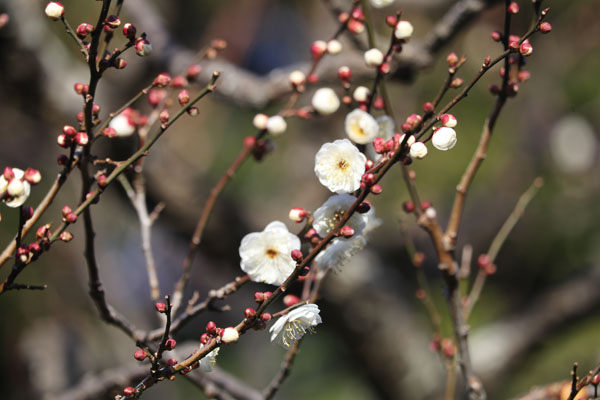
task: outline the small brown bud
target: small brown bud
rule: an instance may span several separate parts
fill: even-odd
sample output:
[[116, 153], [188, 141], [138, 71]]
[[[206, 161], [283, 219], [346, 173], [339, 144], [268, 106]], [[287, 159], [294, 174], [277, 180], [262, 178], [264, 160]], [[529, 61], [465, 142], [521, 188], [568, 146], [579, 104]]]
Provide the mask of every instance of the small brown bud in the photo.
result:
[[198, 108], [194, 106], [187, 108], [187, 112], [190, 116], [194, 117], [200, 114], [198, 113], [200, 112]]
[[462, 86], [464, 82], [464, 79], [460, 78], [457, 77], [452, 80], [450, 84], [450, 88], [458, 88]]

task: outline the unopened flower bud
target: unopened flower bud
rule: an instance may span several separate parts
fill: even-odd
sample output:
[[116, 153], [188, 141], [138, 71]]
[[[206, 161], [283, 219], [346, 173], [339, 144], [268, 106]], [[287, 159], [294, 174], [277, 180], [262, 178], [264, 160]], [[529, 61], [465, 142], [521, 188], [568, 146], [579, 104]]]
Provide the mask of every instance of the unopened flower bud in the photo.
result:
[[516, 2], [512, 2], [508, 5], [508, 9], [507, 9], [509, 13], [514, 15], [518, 13], [519, 11], [519, 7], [517, 3]]
[[140, 349], [137, 349], [134, 354], [134, 358], [139, 361], [143, 361], [147, 356], [147, 354], [144, 350]]
[[352, 76], [351, 69], [347, 66], [341, 66], [338, 70], [338, 78], [344, 81], [348, 81], [350, 80]]
[[321, 40], [316, 40], [318, 41], [313, 42], [310, 49], [312, 54], [314, 58], [320, 58], [327, 50], [327, 44], [326, 42]]
[[121, 58], [118, 58], [114, 61], [113, 66], [117, 69], [123, 69], [128, 65], [127, 61]]
[[422, 142], [419, 141], [414, 143], [410, 146], [410, 157], [417, 159], [424, 159], [428, 152], [426, 145]]
[[98, 186], [102, 187], [106, 187], [108, 183], [108, 180], [106, 176], [102, 174], [103, 175], [99, 175], [96, 180], [97, 180]]
[[60, 147], [68, 148], [71, 144], [71, 139], [69, 139], [69, 137], [63, 133], [62, 133], [56, 137], [56, 144], [57, 142]]
[[292, 259], [298, 263], [302, 262], [303, 258], [302, 252], [300, 250], [296, 249], [295, 249], [291, 251], [291, 255]]
[[319, 88], [314, 94], [311, 103], [314, 109], [321, 115], [329, 115], [335, 113], [338, 109], [340, 105], [339, 99], [335, 93], [331, 88]]
[[596, 374], [592, 377], [591, 381], [592, 385], [596, 386], [600, 384], [600, 375]]
[[263, 293], [264, 295], [265, 300], [267, 300], [271, 297], [273, 293], [271, 291], [267, 291]]
[[361, 203], [360, 203], [356, 209], [356, 212], [363, 214], [367, 213], [371, 208], [371, 206], [368, 201], [367, 203], [366, 201]]
[[414, 31], [414, 29], [412, 25], [409, 21], [402, 20], [397, 23], [395, 27], [394, 34], [395, 38], [399, 40], [408, 40], [412, 35]]
[[244, 314], [245, 318], [250, 319], [251, 319], [255, 318], [256, 314], [256, 311], [252, 308], [246, 308], [244, 312]]
[[69, 223], [75, 223], [78, 217], [76, 213], [72, 212], [69, 212], [65, 217], [65, 221]]
[[110, 15], [106, 18], [105, 22], [110, 28], [114, 29], [118, 28], [121, 24], [121, 22], [120, 18], [116, 15]]
[[359, 86], [354, 90], [353, 95], [354, 100], [360, 103], [362, 103], [367, 102], [370, 96], [370, 91], [367, 87], [363, 86]]
[[334, 39], [327, 41], [327, 52], [332, 55], [336, 55], [340, 53], [341, 52], [343, 48], [341, 42], [335, 39]]
[[136, 391], [134, 387], [128, 386], [123, 389], [123, 393], [127, 396], [131, 396], [135, 394]]
[[25, 221], [29, 220], [33, 215], [34, 212], [33, 207], [29, 206], [23, 206], [22, 211], [22, 216]]
[[174, 339], [170, 338], [166, 340], [165, 345], [165, 350], [169, 351], [173, 350], [176, 346], [176, 342]]
[[138, 38], [135, 42], [135, 51], [137, 55], [141, 57], [149, 55], [152, 51], [152, 46], [149, 41], [143, 38]]
[[13, 178], [14, 179], [10, 180], [6, 188], [6, 192], [11, 196], [16, 197], [21, 196], [25, 191], [25, 185], [21, 179]]
[[345, 238], [349, 238], [355, 235], [355, 229], [350, 226], [346, 225], [342, 227], [339, 232], [339, 235]]
[[298, 88], [303, 86], [306, 80], [306, 77], [304, 73], [298, 70], [295, 70], [290, 73], [288, 78], [290, 82], [294, 87]]
[[162, 302], [159, 302], [155, 303], [155, 309], [160, 313], [166, 313], [168, 308], [166, 304]]
[[502, 40], [502, 34], [498, 31], [495, 31], [491, 32], [491, 37], [494, 41], [498, 42]]
[[272, 319], [272, 315], [269, 313], [262, 313], [259, 318], [261, 320], [266, 322]]
[[107, 137], [110, 138], [114, 138], [118, 136], [118, 135], [117, 131], [113, 128], [112, 127], [108, 127], [104, 129], [103, 128], [102, 134]]
[[178, 93], [178, 99], [179, 103], [181, 106], [185, 106], [190, 100], [190, 95], [188, 91], [184, 89]]
[[269, 133], [275, 136], [280, 135], [285, 132], [287, 128], [287, 124], [284, 118], [280, 115], [276, 115], [268, 118], [266, 125], [266, 128]]
[[163, 88], [167, 86], [168, 86], [171, 81], [171, 77], [168, 73], [164, 72], [162, 72], [156, 76], [153, 82], [153, 85], [157, 87]]
[[136, 28], [133, 24], [129, 23], [125, 23], [123, 26], [123, 35], [131, 41], [134, 41], [136, 37], [136, 32], [137, 32]]
[[47, 4], [45, 9], [45, 13], [49, 18], [53, 20], [57, 20], [61, 18], [64, 14], [65, 10], [64, 11], [64, 7], [60, 2], [56, 2], [52, 1]]
[[86, 38], [88, 34], [92, 33], [94, 29], [93, 25], [92, 25], [88, 23], [82, 23], [76, 28], [77, 36], [81, 39], [82, 39]]
[[348, 22], [347, 27], [348, 31], [354, 34], [359, 34], [365, 31], [365, 25], [363, 22], [356, 19], [350, 19]]
[[237, 342], [239, 338], [239, 333], [236, 329], [232, 327], [229, 327], [224, 329], [221, 336], [221, 340], [226, 344]]
[[207, 344], [209, 342], [210, 338], [208, 334], [207, 333], [203, 333], [200, 338], [200, 343], [203, 344]]
[[260, 292], [255, 292], [254, 297], [254, 301], [258, 303], [262, 303], [265, 299], [264, 297], [264, 293]]
[[519, 73], [517, 75], [517, 80], [520, 82], [525, 82], [529, 80], [531, 76], [530, 72], [528, 71], [522, 70], [524, 71], [519, 71]]
[[429, 102], [427, 102], [423, 104], [423, 110], [427, 113], [433, 112], [434, 111], [434, 107], [433, 103]]
[[216, 322], [210, 321], [206, 324], [206, 332], [209, 334], [215, 334], [216, 332], [217, 327], [215, 323]]
[[296, 207], [290, 210], [288, 215], [289, 219], [293, 221], [298, 223], [303, 221], [306, 217], [308, 215], [308, 211], [302, 208]]
[[388, 15], [385, 20], [387, 25], [394, 28], [397, 23], [397, 17], [394, 15]]
[[49, 231], [50, 225], [48, 224], [41, 226], [36, 230], [36, 239], [39, 240], [40, 240], [50, 235], [50, 229]]
[[479, 268], [484, 269], [488, 267], [491, 263], [491, 261], [490, 257], [486, 254], [480, 254], [477, 260], [477, 264]]
[[86, 132], [78, 132], [75, 137], [75, 142], [79, 145], [84, 146], [88, 144], [89, 140], [89, 138]]
[[31, 184], [36, 184], [40, 182], [42, 178], [41, 174], [38, 170], [31, 168], [27, 168], [24, 173], [24, 179]]
[[449, 86], [451, 88], [458, 88], [462, 86], [464, 82], [464, 79], [460, 78], [457, 77], [452, 80]]
[[440, 118], [440, 122], [446, 127], [453, 128], [457, 125], [457, 121], [454, 115], [452, 114], [443, 114]]
[[454, 52], [450, 52], [452, 53], [449, 53], [446, 60], [449, 67], [454, 68], [458, 63], [459, 59], [456, 53]]
[[90, 86], [79, 82], [74, 84], [74, 89], [77, 94], [83, 95], [87, 94]]
[[524, 41], [520, 46], [519, 50], [522, 56], [528, 56], [532, 54], [533, 52], [533, 47], [528, 41]]
[[13, 169], [10, 167], [5, 167], [5, 168], [3, 171], [3, 176], [6, 181], [9, 181], [15, 178], [15, 175]]
[[283, 302], [286, 307], [289, 307], [294, 305], [300, 302], [300, 298], [298, 296], [291, 294], [289, 294], [285, 296], [284, 295]]
[[193, 117], [199, 115], [200, 111], [198, 107], [193, 106], [191, 107], [190, 107], [186, 110], [188, 114], [189, 115]]
[[365, 63], [369, 66], [373, 67], [378, 66], [383, 63], [384, 57], [383, 53], [378, 49], [377, 48], [373, 48], [368, 50], [364, 53], [364, 57]]
[[66, 243], [67, 242], [71, 241], [73, 239], [73, 235], [69, 232], [67, 231], [63, 231], [59, 236], [59, 240], [60, 240]]
[[547, 22], [542, 22], [539, 26], [539, 31], [544, 34], [547, 33], [551, 32], [552, 28], [551, 24]]

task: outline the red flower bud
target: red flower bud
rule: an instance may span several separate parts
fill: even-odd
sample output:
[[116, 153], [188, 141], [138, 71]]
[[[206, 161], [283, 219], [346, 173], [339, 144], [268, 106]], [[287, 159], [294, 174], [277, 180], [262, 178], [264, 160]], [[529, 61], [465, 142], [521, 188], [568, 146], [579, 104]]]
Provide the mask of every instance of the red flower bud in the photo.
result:
[[209, 321], [206, 326], [206, 332], [209, 334], [215, 334], [217, 329], [217, 328], [216, 324], [212, 321]]
[[144, 350], [140, 349], [137, 349], [134, 354], [134, 358], [139, 361], [143, 361], [147, 356], [147, 354]]
[[165, 350], [169, 351], [173, 350], [176, 346], [176, 342], [174, 339], [170, 338], [166, 340], [165, 345]]
[[157, 302], [156, 304], [155, 302], [155, 309], [160, 313], [165, 313], [167, 310], [167, 306], [165, 303], [161, 302]]

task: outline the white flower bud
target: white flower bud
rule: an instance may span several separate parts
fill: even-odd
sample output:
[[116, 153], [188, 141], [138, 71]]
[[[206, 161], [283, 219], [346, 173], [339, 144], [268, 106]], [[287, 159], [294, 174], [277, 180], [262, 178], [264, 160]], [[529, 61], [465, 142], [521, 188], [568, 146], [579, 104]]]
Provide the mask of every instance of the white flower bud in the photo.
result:
[[285, 132], [287, 128], [287, 124], [283, 117], [278, 115], [274, 115], [276, 116], [269, 117], [266, 124], [266, 128], [269, 133], [275, 136], [279, 135]]
[[402, 20], [397, 23], [395, 28], [394, 35], [398, 40], [406, 40], [410, 38], [412, 36], [414, 29], [411, 23], [405, 20]]
[[363, 86], [359, 86], [354, 90], [353, 95], [354, 100], [358, 102], [367, 102], [370, 95], [370, 91], [367, 87]]
[[239, 334], [237, 330], [233, 327], [229, 327], [224, 329], [223, 333], [221, 338], [223, 342], [227, 344], [237, 342], [239, 338]]
[[330, 88], [320, 88], [314, 93], [312, 100], [312, 105], [317, 112], [322, 115], [328, 115], [336, 112], [340, 106], [340, 102], [337, 96], [334, 91]]
[[372, 7], [377, 8], [383, 8], [390, 5], [395, 1], [393, 0], [370, 0], [370, 3]]
[[25, 187], [23, 181], [20, 179], [13, 178], [8, 184], [6, 190], [9, 195], [13, 197], [17, 197], [22, 195], [25, 191]]
[[295, 207], [296, 208], [292, 208], [289, 212], [289, 219], [293, 221], [298, 223], [303, 221], [307, 215], [307, 211], [301, 208]]
[[296, 71], [291, 72], [289, 76], [289, 79], [292, 84], [296, 86], [300, 86], [304, 84], [306, 78], [304, 73], [298, 70], [294, 70]]
[[336, 55], [340, 53], [341, 52], [343, 48], [341, 42], [335, 39], [333, 39], [327, 42], [327, 52], [332, 55]]
[[435, 219], [437, 215], [435, 208], [431, 207], [430, 207], [425, 210], [425, 215], [430, 219]]
[[422, 159], [427, 155], [428, 151], [426, 145], [422, 142], [414, 142], [410, 147], [410, 156], [413, 158], [418, 159]]
[[457, 124], [457, 120], [453, 114], [443, 114], [440, 118], [440, 120], [445, 127], [454, 128]]
[[262, 130], [266, 129], [269, 118], [266, 114], [263, 113], [259, 113], [254, 116], [253, 121], [253, 125], [256, 129], [261, 130]]
[[64, 14], [64, 7], [61, 3], [57, 2], [49, 2], [46, 7], [45, 9], [45, 13], [49, 18], [53, 20], [57, 20], [61, 18]]
[[109, 123], [109, 127], [113, 128], [116, 132], [119, 137], [127, 137], [131, 135], [135, 132], [135, 126], [130, 122], [129, 117], [121, 113], [113, 118]]
[[457, 138], [455, 130], [449, 127], [439, 127], [434, 133], [432, 137], [432, 143], [435, 148], [439, 150], [445, 151], [450, 149], [454, 147], [457, 142]]
[[380, 66], [383, 62], [384, 56], [382, 52], [380, 50], [376, 48], [372, 48], [364, 53], [364, 59], [367, 65], [373, 67]]

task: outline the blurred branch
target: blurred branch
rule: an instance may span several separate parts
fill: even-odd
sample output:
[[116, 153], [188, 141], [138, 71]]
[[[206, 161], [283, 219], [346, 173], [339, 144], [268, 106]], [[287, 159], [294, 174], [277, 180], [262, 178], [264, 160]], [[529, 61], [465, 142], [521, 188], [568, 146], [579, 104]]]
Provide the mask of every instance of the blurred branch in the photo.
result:
[[289, 376], [294, 359], [298, 351], [301, 341], [302, 340], [295, 341], [291, 348], [287, 352], [285, 358], [277, 375], [273, 379], [263, 392], [265, 400], [269, 400], [273, 398], [279, 389], [284, 380]]
[[[407, 81], [412, 79], [415, 73], [429, 66], [437, 52], [458, 33], [466, 28], [479, 13], [499, 2], [498, 0], [462, 0], [454, 4], [436, 24], [434, 28], [422, 42], [412, 41], [403, 46], [403, 52], [393, 60], [391, 72], [388, 79]], [[272, 101], [290, 93], [289, 73], [294, 70], [308, 70], [311, 63], [303, 63], [273, 70], [265, 76], [259, 76], [247, 70], [223, 60], [205, 60], [203, 64], [202, 78], [207, 79], [209, 71], [220, 70], [225, 78], [219, 90], [219, 95], [233, 102], [247, 107], [262, 108]], [[147, 22], [147, 32], [157, 50], [158, 64], [168, 65], [170, 70], [180, 70], [183, 65], [190, 64], [194, 53], [184, 47], [173, 38], [152, 4], [141, 0], [129, 0], [124, 4], [134, 19]], [[337, 71], [340, 65], [346, 65], [351, 68], [354, 79], [359, 80], [372, 77], [373, 70], [365, 65], [362, 53], [354, 52], [326, 58], [317, 72], [321, 82], [337, 82]]]

